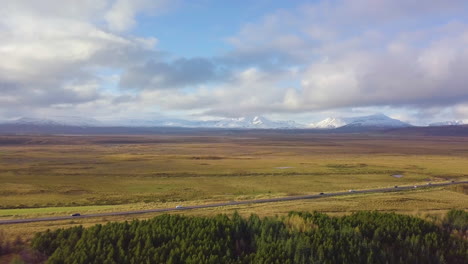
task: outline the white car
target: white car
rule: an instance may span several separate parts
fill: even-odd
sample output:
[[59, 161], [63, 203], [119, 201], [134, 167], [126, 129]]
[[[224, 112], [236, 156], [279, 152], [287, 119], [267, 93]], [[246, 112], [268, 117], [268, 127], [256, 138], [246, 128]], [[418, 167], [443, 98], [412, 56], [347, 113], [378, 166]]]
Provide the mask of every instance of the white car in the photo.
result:
[[185, 208], [181, 205], [178, 205], [177, 204], [176, 209], [182, 209]]
[[350, 192], [355, 192], [355, 190], [350, 189], [349, 192], [352, 193]]

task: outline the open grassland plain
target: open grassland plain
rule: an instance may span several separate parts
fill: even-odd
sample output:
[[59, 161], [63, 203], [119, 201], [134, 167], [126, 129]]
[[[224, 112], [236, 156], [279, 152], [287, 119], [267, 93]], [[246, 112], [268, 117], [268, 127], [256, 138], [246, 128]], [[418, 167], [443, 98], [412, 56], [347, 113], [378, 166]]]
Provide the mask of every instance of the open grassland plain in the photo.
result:
[[[24, 218], [66, 214], [123, 211], [209, 203], [220, 201], [242, 200], [360, 189], [419, 184], [431, 182], [468, 179], [468, 137], [413, 137], [370, 135], [320, 135], [316, 134], [256, 131], [252, 132], [214, 132], [196, 135], [110, 136], [0, 136], [0, 219]], [[314, 200], [240, 206], [184, 212], [190, 214], [214, 214], [237, 210], [241, 213], [265, 215], [283, 214], [292, 210], [344, 213], [361, 210], [373, 210], [396, 211], [414, 214], [444, 211], [454, 208], [467, 209], [467, 185], [415, 190], [398, 193], [372, 194], [362, 194]], [[0, 227], [14, 233], [38, 231], [63, 225], [92, 224], [100, 221], [133, 219], [137, 216], [124, 216], [49, 223], [39, 223]], [[398, 178], [391, 175], [403, 175]], [[141, 217], [155, 216], [150, 214]]]

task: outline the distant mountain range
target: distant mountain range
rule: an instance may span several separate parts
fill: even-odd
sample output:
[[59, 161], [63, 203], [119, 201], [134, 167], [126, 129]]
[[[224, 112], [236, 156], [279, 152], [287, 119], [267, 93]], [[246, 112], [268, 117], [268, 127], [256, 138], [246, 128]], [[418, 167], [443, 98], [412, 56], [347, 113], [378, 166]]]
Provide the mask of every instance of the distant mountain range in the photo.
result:
[[[75, 127], [88, 128], [111, 127], [134, 127], [147, 128], [156, 127], [179, 128], [199, 128], [222, 129], [309, 129], [332, 130], [336, 129], [345, 130], [357, 130], [376, 129], [397, 128], [412, 127], [412, 125], [389, 117], [383, 114], [373, 115], [349, 118], [337, 118], [329, 117], [319, 122], [306, 125], [301, 124], [294, 121], [274, 121], [261, 116], [254, 116], [203, 121], [164, 118], [155, 120], [125, 120], [117, 122], [104, 122], [89, 118], [85, 118], [73, 116], [54, 116], [42, 119], [25, 117], [10, 121], [0, 123], [0, 125], [12, 128], [16, 126], [21, 127]], [[432, 126], [444, 126], [463, 125], [463, 121], [448, 121], [429, 124]]]
[[465, 125], [466, 123], [460, 120], [453, 120], [455, 121], [450, 121], [438, 122], [432, 123], [427, 126], [452, 126]]
[[396, 119], [391, 118], [383, 114], [377, 114], [373, 115], [351, 118], [328, 118], [316, 123], [311, 124], [307, 127], [318, 129], [325, 129], [348, 128], [360, 128], [364, 127], [383, 128], [389, 128], [408, 127], [413, 126], [409, 124]]
[[273, 121], [264, 117], [260, 116], [254, 116], [252, 117], [245, 117], [229, 119], [220, 120], [213, 123], [213, 127], [222, 128], [251, 128], [272, 129], [285, 129], [300, 128], [304, 128], [305, 126], [294, 121]]
[[54, 116], [46, 119], [34, 118], [24, 117], [11, 121], [4, 122], [3, 124], [29, 125], [46, 126], [66, 126], [87, 127], [91, 127], [104, 126], [101, 122], [91, 118], [85, 118], [73, 116]]
[[194, 128], [220, 128], [243, 129], [285, 129], [304, 128], [305, 126], [293, 121], [273, 121], [267, 118], [260, 116], [253, 116], [251, 117], [245, 117], [226, 119], [207, 121], [197, 121], [178, 119], [139, 120], [130, 120], [119, 122], [101, 122], [94, 119], [74, 117], [51, 117], [46, 119], [32, 118], [21, 118], [11, 121], [5, 122], [2, 124], [15, 125], [53, 126], [95, 127], [171, 127]]
[[339, 118], [330, 117], [316, 123], [312, 123], [307, 126], [308, 128], [321, 129], [332, 129], [344, 126], [349, 122], [345, 119]]

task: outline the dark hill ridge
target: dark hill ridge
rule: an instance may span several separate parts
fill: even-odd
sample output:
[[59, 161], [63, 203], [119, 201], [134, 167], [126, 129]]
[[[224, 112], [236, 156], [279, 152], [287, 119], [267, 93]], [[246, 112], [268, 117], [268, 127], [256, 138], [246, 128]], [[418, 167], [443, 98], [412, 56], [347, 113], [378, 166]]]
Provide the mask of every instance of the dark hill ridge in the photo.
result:
[[458, 125], [456, 126], [452, 125], [447, 126], [443, 126], [421, 127], [410, 127], [395, 129], [393, 129], [382, 131], [386, 134], [405, 135], [432, 136], [458, 136], [463, 137], [468, 136], [468, 125]]
[[396, 128], [405, 127], [409, 127], [413, 126], [409, 124], [396, 119], [391, 118], [383, 114], [377, 114], [373, 115], [354, 118], [351, 119], [349, 123], [342, 127], [343, 128], [354, 128], [358, 127], [379, 128]]
[[154, 134], [167, 135], [185, 135], [192, 134], [196, 135], [211, 134], [216, 135], [239, 134], [262, 134], [262, 133], [283, 135], [306, 134], [348, 134], [352, 133], [357, 134], [381, 134], [407, 136], [415, 135], [418, 136], [456, 136], [463, 137], [468, 136], [468, 125], [427, 127], [406, 127], [392, 128], [376, 126], [345, 126], [334, 129], [250, 129], [246, 128], [242, 129], [238, 128], [197, 128], [173, 127], [87, 127], [60, 125], [13, 124], [0, 124], [0, 134], [7, 135], [110, 135], [150, 135]]
[[319, 129], [328, 129], [346, 126], [347, 127], [370, 127], [389, 128], [406, 127], [411, 125], [396, 119], [391, 118], [383, 114], [376, 114], [372, 115], [347, 118], [328, 118], [316, 124], [304, 125], [291, 120], [287, 121], [274, 121], [262, 116], [250, 116], [235, 118], [227, 118], [215, 120], [191, 120], [164, 118], [143, 120], [136, 119], [124, 120], [117, 120], [104, 122], [89, 118], [74, 117], [52, 116], [44, 118], [31, 118], [25, 117], [14, 120], [6, 121], [0, 124], [21, 125], [53, 126], [58, 127], [63, 126], [86, 127], [173, 127], [196, 128], [213, 128], [236, 129], [302, 129], [306, 128]]
[[[23, 124], [0, 124], [0, 134], [21, 135], [35, 134], [38, 135], [63, 134], [68, 135], [98, 135], [105, 134], [126, 135], [137, 134], [135, 135], [156, 134], [181, 134], [192, 133], [196, 130], [190, 128], [168, 127], [85, 127], [61, 125], [45, 125]], [[196, 131], [202, 131], [205, 129], [199, 129]]]
[[282, 129], [276, 128], [272, 129], [268, 128], [241, 128], [199, 127], [194, 128], [186, 127], [179, 127], [157, 126], [152, 127], [116, 126], [99, 126], [101, 127], [83, 126], [55, 125], [33, 124], [26, 124], [7, 123], [3, 124], [0, 124], [0, 134], [7, 135], [55, 135], [59, 134], [70, 135], [141, 135], [164, 134], [200, 134], [213, 133], [221, 135], [228, 134], [240, 134], [253, 132], [277, 134], [315, 133], [326, 133], [330, 130], [318, 129], [294, 129], [286, 128]]

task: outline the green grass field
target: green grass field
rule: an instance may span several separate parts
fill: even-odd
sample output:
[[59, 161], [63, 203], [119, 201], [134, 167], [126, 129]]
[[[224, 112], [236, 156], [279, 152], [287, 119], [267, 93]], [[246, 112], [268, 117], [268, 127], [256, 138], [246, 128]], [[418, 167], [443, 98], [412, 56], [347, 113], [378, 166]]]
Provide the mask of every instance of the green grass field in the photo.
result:
[[[468, 180], [468, 138], [422, 137], [408, 137], [348, 135], [268, 134], [252, 133], [229, 135], [176, 136], [57, 136], [37, 137], [5, 136], [1, 137], [0, 155], [0, 219], [23, 218], [50, 215], [60, 215], [78, 212], [82, 213], [133, 210], [174, 206], [178, 204], [192, 204], [251, 199], [392, 186], [420, 184], [430, 181]], [[468, 203], [466, 185], [442, 189], [424, 190], [390, 194], [354, 195], [345, 197], [220, 209], [202, 210], [193, 213], [211, 214], [228, 210], [237, 210], [247, 213], [254, 212], [261, 215], [278, 214], [293, 210], [317, 210], [342, 213], [358, 210], [381, 210], [415, 212], [428, 212], [453, 208], [466, 209]], [[391, 177], [395, 174], [403, 174], [401, 178]], [[9, 139], [16, 144], [5, 144]], [[35, 224], [44, 227], [44, 223]]]

